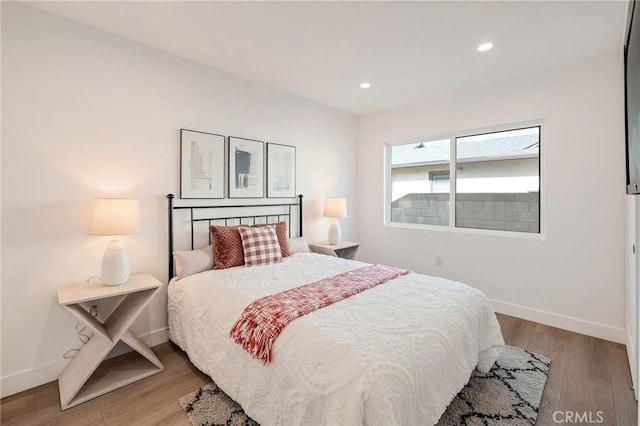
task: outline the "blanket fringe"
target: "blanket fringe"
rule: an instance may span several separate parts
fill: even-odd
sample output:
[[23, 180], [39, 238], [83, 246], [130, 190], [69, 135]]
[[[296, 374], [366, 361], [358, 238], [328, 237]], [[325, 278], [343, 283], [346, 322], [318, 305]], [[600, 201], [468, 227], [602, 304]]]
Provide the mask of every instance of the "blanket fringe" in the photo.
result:
[[272, 354], [272, 348], [275, 336], [255, 321], [243, 316], [234, 324], [230, 332], [230, 336], [234, 341], [240, 345], [255, 358], [261, 359], [266, 364], [271, 362]]

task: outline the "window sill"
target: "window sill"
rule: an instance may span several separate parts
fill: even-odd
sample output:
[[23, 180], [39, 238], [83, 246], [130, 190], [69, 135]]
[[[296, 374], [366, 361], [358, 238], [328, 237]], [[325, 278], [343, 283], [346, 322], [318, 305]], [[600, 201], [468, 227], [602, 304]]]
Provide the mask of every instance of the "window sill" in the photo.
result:
[[513, 238], [517, 238], [537, 240], [545, 240], [546, 236], [543, 232], [537, 233], [531, 233], [511, 231], [491, 230], [467, 228], [462, 228], [449, 226], [426, 225], [405, 223], [387, 222], [383, 225], [390, 228], [409, 229], [414, 229], [429, 231], [447, 232], [456, 233], [481, 235]]

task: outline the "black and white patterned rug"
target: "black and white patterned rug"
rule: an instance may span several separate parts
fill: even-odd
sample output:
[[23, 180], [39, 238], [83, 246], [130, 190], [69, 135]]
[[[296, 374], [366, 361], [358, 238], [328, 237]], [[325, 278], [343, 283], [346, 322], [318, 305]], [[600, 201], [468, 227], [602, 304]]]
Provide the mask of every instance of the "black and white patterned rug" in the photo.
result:
[[[469, 426], [476, 425], [497, 426], [501, 425], [516, 426], [535, 425], [539, 407], [549, 370], [550, 358], [507, 345], [491, 370], [485, 374], [474, 371], [469, 382], [456, 397], [438, 422], [438, 426], [464, 425]], [[180, 398], [179, 403], [193, 425], [204, 426], [224, 425], [233, 426], [253, 426], [259, 424], [247, 416], [240, 406], [223, 392], [214, 382]]]

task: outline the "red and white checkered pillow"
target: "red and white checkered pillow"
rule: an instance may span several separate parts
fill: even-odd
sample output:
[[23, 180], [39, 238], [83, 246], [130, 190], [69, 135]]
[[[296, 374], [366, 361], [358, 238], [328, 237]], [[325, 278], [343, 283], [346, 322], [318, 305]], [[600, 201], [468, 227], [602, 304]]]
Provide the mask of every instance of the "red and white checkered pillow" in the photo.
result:
[[238, 230], [241, 238], [244, 255], [245, 266], [250, 266], [263, 265], [280, 262], [282, 259], [282, 254], [278, 238], [276, 233], [275, 226], [268, 225], [259, 227], [239, 227]]

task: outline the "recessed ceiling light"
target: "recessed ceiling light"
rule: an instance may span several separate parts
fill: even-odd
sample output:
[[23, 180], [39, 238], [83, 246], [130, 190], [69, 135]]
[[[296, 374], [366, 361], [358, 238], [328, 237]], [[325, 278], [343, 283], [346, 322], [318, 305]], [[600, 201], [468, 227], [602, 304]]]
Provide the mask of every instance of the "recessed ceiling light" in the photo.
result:
[[493, 43], [487, 42], [489, 43], [484, 43], [479, 45], [476, 49], [480, 52], [484, 52], [489, 50], [493, 48]]
[[371, 86], [370, 83], [366, 82], [362, 82], [360, 85], [360, 88], [365, 89], [369, 88]]

